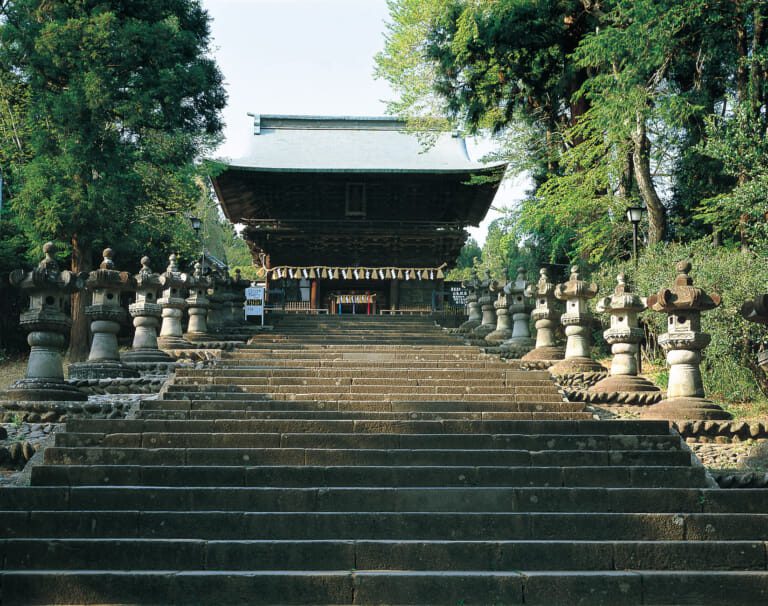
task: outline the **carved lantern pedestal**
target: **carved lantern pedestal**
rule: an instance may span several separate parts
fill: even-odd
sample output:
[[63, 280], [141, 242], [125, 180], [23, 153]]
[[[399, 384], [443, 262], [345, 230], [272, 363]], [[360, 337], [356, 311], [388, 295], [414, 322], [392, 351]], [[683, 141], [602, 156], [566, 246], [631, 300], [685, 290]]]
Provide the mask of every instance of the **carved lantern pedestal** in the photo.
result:
[[546, 268], [541, 268], [539, 281], [534, 285], [530, 285], [526, 290], [526, 295], [534, 299], [535, 307], [531, 315], [535, 322], [536, 334], [535, 348], [524, 355], [521, 359], [529, 367], [545, 368], [551, 366], [553, 362], [564, 359], [564, 348], [556, 344], [555, 331], [560, 321], [560, 314], [555, 293], [556, 285], [550, 281], [549, 273]]
[[513, 323], [511, 336], [501, 344], [501, 350], [506, 353], [508, 358], [519, 358], [531, 351], [535, 344], [530, 333], [530, 313], [532, 308], [530, 304], [527, 292], [529, 285], [526, 277], [524, 268], [518, 267], [515, 281], [505, 286], [505, 291], [509, 305], [508, 311], [512, 318]]
[[21, 314], [20, 325], [28, 334], [27, 340], [31, 348], [25, 378], [16, 382], [0, 394], [0, 399], [23, 401], [82, 401], [87, 399], [86, 395], [64, 380], [62, 354], [71, 326], [71, 320], [64, 311], [71, 295], [84, 287], [83, 277], [68, 271], [61, 271], [54, 257], [55, 249], [53, 243], [49, 242], [43, 246], [45, 257], [31, 273], [16, 269], [10, 276], [11, 284], [20, 288], [23, 294], [29, 297], [29, 308]]
[[121, 361], [118, 349], [117, 335], [120, 329], [120, 325], [126, 321], [127, 314], [120, 304], [120, 295], [122, 291], [134, 289], [132, 277], [126, 272], [119, 272], [114, 269], [113, 250], [108, 248], [103, 251], [103, 260], [98, 269], [89, 273], [85, 286], [92, 294], [92, 303], [85, 308], [85, 314], [91, 321], [92, 342], [87, 362], [71, 364], [69, 368], [70, 379], [101, 379], [137, 377], [138, 373], [135, 369], [128, 367]]
[[659, 344], [667, 353], [667, 362], [670, 368], [666, 398], [659, 403], [648, 408], [641, 416], [651, 419], [684, 420], [689, 419], [730, 419], [731, 415], [705, 397], [700, 369], [701, 353], [710, 342], [710, 335], [701, 331], [701, 313], [719, 306], [722, 298], [716, 293], [708, 294], [701, 289], [693, 286], [693, 280], [688, 276], [692, 265], [687, 261], [681, 261], [676, 266], [678, 274], [672, 288], [662, 290], [648, 299], [648, 307], [655, 311], [668, 314], [668, 332], [659, 336]]
[[496, 327], [496, 314], [494, 306], [494, 298], [491, 289], [493, 282], [490, 276], [490, 272], [485, 270], [483, 279], [478, 288], [478, 302], [481, 308], [482, 313], [480, 325], [473, 329], [470, 333], [470, 337], [476, 339], [484, 341], [485, 337], [490, 333], [494, 331]]
[[485, 336], [485, 340], [489, 345], [494, 346], [500, 345], [504, 341], [512, 336], [511, 320], [509, 315], [506, 290], [506, 285], [500, 285], [495, 281], [491, 283], [490, 291], [496, 294], [496, 298], [493, 304], [496, 317], [496, 322], [495, 329]]
[[472, 269], [471, 279], [467, 282], [463, 282], [461, 285], [468, 289], [467, 301], [468, 319], [458, 327], [458, 332], [462, 334], [469, 334], [480, 325], [482, 318], [481, 309], [478, 300], [478, 290], [480, 286], [480, 282], [475, 269]]
[[591, 358], [591, 326], [592, 316], [588, 307], [588, 301], [596, 296], [598, 291], [597, 285], [588, 283], [580, 279], [578, 266], [572, 266], [569, 280], [564, 283], [558, 284], [555, 290], [556, 298], [566, 302], [566, 310], [560, 319], [562, 324], [565, 328], [567, 339], [564, 359], [550, 367], [550, 372], [555, 375], [566, 375], [605, 372], [605, 368]]
[[161, 297], [158, 301], [162, 310], [162, 320], [158, 343], [159, 347], [164, 350], [187, 349], [192, 347], [191, 343], [183, 338], [182, 317], [187, 304], [183, 295], [189, 283], [189, 276], [179, 271], [176, 254], [170, 254], [169, 263], [165, 273], [161, 275], [162, 287]]
[[150, 260], [146, 256], [141, 259], [142, 268], [134, 277], [136, 288], [136, 302], [129, 306], [129, 312], [132, 317], [135, 330], [131, 351], [123, 353], [121, 357], [124, 363], [131, 367], [139, 369], [145, 369], [154, 365], [168, 365], [173, 363], [173, 359], [167, 354], [158, 348], [157, 331], [160, 324], [162, 309], [158, 303], [159, 293], [163, 285], [163, 281], [160, 275], [153, 272], [149, 265]]
[[209, 310], [211, 306], [208, 296], [208, 290], [212, 285], [213, 281], [207, 276], [203, 276], [201, 263], [196, 263], [193, 275], [189, 285], [189, 295], [186, 300], [189, 318], [188, 329], [184, 336], [186, 340], [192, 343], [209, 341], [214, 338], [208, 331], [207, 318]]
[[625, 276], [621, 273], [617, 278], [617, 285], [613, 294], [600, 300], [597, 306], [597, 311], [610, 314], [610, 327], [603, 334], [607, 343], [611, 345], [613, 357], [609, 376], [589, 388], [590, 397], [589, 401], [595, 402], [637, 404], [653, 404], [661, 399], [660, 389], [645, 378], [637, 376], [637, 355], [644, 333], [638, 322], [638, 314], [646, 308], [646, 301], [632, 292], [625, 282]]

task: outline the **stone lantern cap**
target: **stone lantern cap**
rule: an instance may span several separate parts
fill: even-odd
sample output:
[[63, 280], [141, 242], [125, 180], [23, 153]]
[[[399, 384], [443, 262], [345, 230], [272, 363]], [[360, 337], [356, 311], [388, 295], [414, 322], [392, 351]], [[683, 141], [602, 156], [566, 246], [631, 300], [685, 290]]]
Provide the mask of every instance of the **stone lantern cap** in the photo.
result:
[[190, 277], [187, 273], [182, 273], [179, 269], [177, 257], [174, 253], [169, 256], [169, 264], [162, 276], [164, 289], [182, 289], [188, 287], [190, 281]]
[[703, 289], [693, 286], [693, 281], [689, 274], [692, 266], [689, 260], [677, 262], [676, 269], [678, 273], [672, 288], [666, 288], [648, 297], [648, 307], [658, 312], [674, 313], [678, 311], [704, 311], [713, 309], [721, 305], [721, 296], [716, 293], [706, 293]]
[[215, 283], [215, 278], [211, 275], [203, 275], [202, 266], [201, 262], [196, 262], [194, 266], [194, 271], [188, 282], [188, 288], [193, 289], [202, 289], [202, 293], [204, 296], [206, 288], [212, 287]]
[[[43, 247], [44, 257], [35, 269], [29, 272], [19, 269], [10, 272], [9, 280], [11, 284], [30, 294], [34, 292], [57, 291], [62, 294], [70, 294], [82, 289], [84, 285], [83, 275], [66, 270], [60, 271], [58, 263], [53, 255], [56, 251], [55, 246], [52, 242], [47, 242]], [[54, 303], [46, 303], [51, 305]]]
[[138, 273], [134, 275], [134, 279], [137, 289], [142, 290], [158, 290], [164, 286], [165, 281], [164, 277], [154, 272], [150, 266], [150, 258], [146, 256], [141, 258], [141, 268]]
[[480, 281], [477, 272], [474, 267], [471, 271], [469, 280], [462, 281], [461, 285], [469, 290], [469, 296], [477, 297], [477, 292], [480, 287]]
[[97, 269], [89, 273], [85, 286], [89, 290], [107, 289], [120, 291], [125, 290], [132, 290], [135, 286], [132, 276], [127, 272], [121, 272], [114, 269], [114, 263], [113, 258], [114, 252], [110, 247], [103, 250], [103, 260]]
[[541, 268], [539, 271], [540, 277], [537, 283], [529, 283], [526, 288], [525, 291], [526, 296], [534, 298], [543, 297], [541, 298], [554, 297], [556, 286], [550, 279], [549, 273], [547, 268]]
[[638, 313], [642, 311], [646, 308], [646, 300], [631, 291], [631, 289], [626, 283], [626, 279], [625, 274], [621, 273], [617, 277], [617, 284], [612, 295], [600, 299], [597, 304], [596, 309], [601, 312], [605, 312], [610, 314], [633, 313]]
[[555, 288], [555, 294], [556, 298], [561, 300], [582, 299], [590, 299], [595, 297], [599, 290], [597, 285], [593, 283], [589, 283], [580, 279], [578, 266], [571, 266], [571, 273], [568, 281], [563, 283], [558, 284]]

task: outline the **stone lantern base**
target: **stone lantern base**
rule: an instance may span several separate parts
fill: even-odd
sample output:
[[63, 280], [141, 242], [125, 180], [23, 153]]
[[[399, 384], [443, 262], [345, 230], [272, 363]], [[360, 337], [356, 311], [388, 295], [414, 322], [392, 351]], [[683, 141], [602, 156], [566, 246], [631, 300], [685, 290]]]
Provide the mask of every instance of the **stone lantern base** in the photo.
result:
[[13, 401], [83, 401], [87, 399], [87, 395], [63, 380], [47, 379], [36, 379], [32, 378], [20, 380], [14, 383], [6, 390], [0, 393], [0, 400]]
[[70, 378], [79, 380], [90, 379], [134, 378], [139, 376], [139, 371], [128, 366], [119, 361], [113, 360], [104, 360], [69, 364], [68, 369]]
[[502, 344], [512, 336], [512, 330], [508, 328], [504, 329], [496, 329], [492, 331], [492, 332], [485, 336], [485, 341], [490, 345], [498, 345]]
[[658, 387], [643, 377], [628, 375], [612, 375], [591, 386], [584, 395], [584, 400], [594, 403], [619, 403], [631, 405], [651, 405], [661, 400], [662, 394]]
[[582, 357], [580, 356], [562, 360], [551, 366], [549, 369], [552, 375], [570, 375], [580, 373], [590, 373], [605, 372], [606, 368], [589, 357]]
[[732, 416], [716, 404], [705, 398], [693, 397], [678, 397], [666, 399], [644, 410], [640, 417], [645, 419], [668, 420], [730, 420]]
[[139, 348], [128, 351], [121, 354], [121, 361], [126, 365], [132, 368], [143, 369], [148, 366], [157, 365], [170, 365], [174, 363], [174, 359], [165, 352], [158, 349], [153, 349], [149, 348], [143, 349]]
[[521, 361], [532, 362], [543, 362], [550, 361], [554, 362], [563, 360], [565, 353], [564, 347], [560, 346], [545, 346], [533, 349], [521, 357]]
[[466, 334], [470, 333], [480, 325], [480, 320], [467, 320], [458, 327], [457, 332], [462, 334]]
[[521, 358], [531, 352], [535, 345], [535, 341], [533, 338], [525, 337], [515, 337], [505, 341], [500, 345], [500, 349], [503, 354], [506, 354], [505, 357], [514, 359]]
[[475, 339], [480, 339], [484, 341], [487, 335], [493, 332], [496, 328], [495, 324], [480, 324], [469, 333], [469, 337]]

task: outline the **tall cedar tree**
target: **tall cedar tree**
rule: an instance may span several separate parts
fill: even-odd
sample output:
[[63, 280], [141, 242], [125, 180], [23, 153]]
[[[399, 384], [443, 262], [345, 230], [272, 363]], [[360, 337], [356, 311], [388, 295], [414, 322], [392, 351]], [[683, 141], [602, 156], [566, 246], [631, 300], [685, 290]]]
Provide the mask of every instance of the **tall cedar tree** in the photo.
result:
[[[186, 191], [195, 191], [192, 163], [217, 142], [222, 127], [220, 112], [226, 101], [220, 70], [209, 56], [209, 17], [197, 0], [6, 0], [0, 30], [0, 63], [11, 66], [29, 88], [27, 115], [29, 160], [19, 169], [17, 189], [10, 203], [25, 230], [37, 242], [52, 238], [69, 246], [72, 271], [90, 271], [102, 246], [141, 236], [140, 213], [160, 212]], [[73, 297], [73, 326], [69, 356], [74, 360], [83, 359], [88, 347], [83, 295]]]

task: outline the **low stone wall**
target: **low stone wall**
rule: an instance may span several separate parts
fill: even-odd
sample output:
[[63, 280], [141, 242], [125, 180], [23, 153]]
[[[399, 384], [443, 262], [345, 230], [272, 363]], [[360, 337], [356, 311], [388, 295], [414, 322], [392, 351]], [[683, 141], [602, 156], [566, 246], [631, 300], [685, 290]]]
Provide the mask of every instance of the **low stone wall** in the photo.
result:
[[761, 440], [768, 439], [768, 422], [755, 422], [751, 423], [734, 421], [679, 421], [670, 423], [671, 427], [681, 435], [684, 439], [702, 442], [714, 442], [725, 443], [752, 440]]

